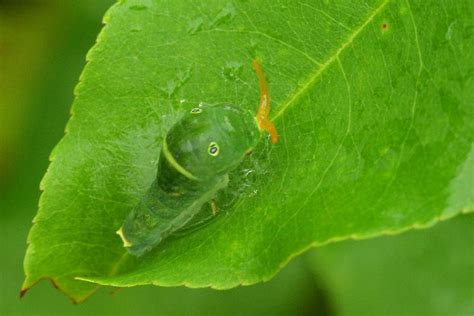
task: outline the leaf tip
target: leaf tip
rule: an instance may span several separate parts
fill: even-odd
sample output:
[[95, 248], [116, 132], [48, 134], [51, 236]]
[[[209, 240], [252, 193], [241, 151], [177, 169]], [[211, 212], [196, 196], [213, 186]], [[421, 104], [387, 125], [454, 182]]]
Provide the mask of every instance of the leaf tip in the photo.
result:
[[27, 288], [23, 288], [20, 290], [19, 297], [20, 299], [24, 299], [23, 298], [29, 290], [30, 289], [28, 286]]

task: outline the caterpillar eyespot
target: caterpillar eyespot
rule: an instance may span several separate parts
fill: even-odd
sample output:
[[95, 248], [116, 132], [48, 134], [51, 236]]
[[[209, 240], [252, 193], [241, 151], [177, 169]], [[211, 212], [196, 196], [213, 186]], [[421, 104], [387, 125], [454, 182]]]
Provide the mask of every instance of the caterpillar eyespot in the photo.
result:
[[218, 147], [217, 143], [213, 142], [209, 144], [208, 151], [211, 156], [218, 156], [219, 154], [219, 145]]
[[[126, 250], [133, 255], [142, 256], [154, 248], [170, 235], [184, 228], [200, 211], [205, 203], [211, 203], [219, 191], [227, 186], [229, 181], [229, 172], [237, 167], [248, 153], [250, 153], [260, 140], [263, 131], [270, 132], [272, 143], [277, 143], [278, 137], [275, 127], [269, 119], [270, 101], [268, 90], [263, 71], [257, 61], [253, 59], [253, 65], [259, 81], [260, 93], [260, 104], [256, 115], [233, 105], [220, 105], [208, 106], [201, 104], [187, 113], [171, 127], [164, 139], [159, 159], [156, 179], [137, 205], [132, 209], [117, 232], [121, 239]], [[230, 131], [242, 131], [240, 134]], [[214, 210], [216, 206], [211, 204]]]
[[202, 113], [202, 108], [194, 108], [189, 112], [192, 114], [197, 114]]

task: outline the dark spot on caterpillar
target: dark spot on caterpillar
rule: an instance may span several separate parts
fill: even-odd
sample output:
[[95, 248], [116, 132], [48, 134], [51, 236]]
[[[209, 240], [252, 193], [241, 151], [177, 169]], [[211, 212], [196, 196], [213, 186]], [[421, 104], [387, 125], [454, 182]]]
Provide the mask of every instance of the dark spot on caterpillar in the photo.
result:
[[189, 112], [193, 114], [198, 114], [202, 112], [202, 109], [200, 108], [194, 108]]
[[388, 30], [389, 26], [387, 22], [383, 22], [385, 23], [382, 23], [381, 27], [382, 31], [384, 31]]
[[215, 143], [214, 142], [209, 145], [209, 149], [208, 150], [210, 155], [215, 156], [217, 156], [219, 153], [219, 146]]

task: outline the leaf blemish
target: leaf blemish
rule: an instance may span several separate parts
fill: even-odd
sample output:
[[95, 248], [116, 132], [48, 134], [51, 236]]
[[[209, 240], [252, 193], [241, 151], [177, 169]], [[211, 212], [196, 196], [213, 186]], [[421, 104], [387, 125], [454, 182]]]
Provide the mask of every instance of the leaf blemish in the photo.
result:
[[210, 23], [210, 28], [214, 28], [219, 26], [219, 25], [227, 23], [231, 21], [235, 18], [236, 14], [236, 10], [232, 3], [229, 2], [216, 16], [214, 20]]
[[192, 67], [188, 67], [187, 69], [177, 71], [176, 75], [174, 79], [168, 81], [165, 87], [160, 88], [160, 91], [164, 96], [169, 98], [176, 93], [178, 89], [182, 87], [189, 79], [191, 76], [192, 71]]
[[389, 24], [387, 22], [383, 22], [381, 25], [381, 30], [383, 31], [387, 31], [389, 28]]
[[234, 62], [227, 62], [223, 69], [223, 74], [226, 78], [231, 80], [235, 80], [239, 77], [242, 72], [243, 68], [243, 64], [242, 63], [233, 61]]
[[202, 18], [198, 18], [194, 20], [190, 22], [189, 22], [188, 26], [187, 31], [190, 35], [194, 35], [195, 34], [203, 29], [203, 24], [204, 22]]

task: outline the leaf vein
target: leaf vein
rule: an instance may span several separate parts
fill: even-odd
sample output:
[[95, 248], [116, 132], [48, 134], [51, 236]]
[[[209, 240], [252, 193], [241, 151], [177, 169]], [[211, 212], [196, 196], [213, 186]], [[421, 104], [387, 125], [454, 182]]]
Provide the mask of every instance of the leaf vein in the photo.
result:
[[302, 86], [281, 105], [277, 113], [273, 116], [272, 120], [276, 120], [306, 92], [311, 88], [311, 87], [329, 66], [333, 64], [333, 62], [337, 60], [340, 55], [358, 36], [367, 26], [386, 6], [391, 0], [384, 0], [368, 17], [348, 38], [336, 51], [336, 52], [329, 57], [322, 65], [313, 72]]

